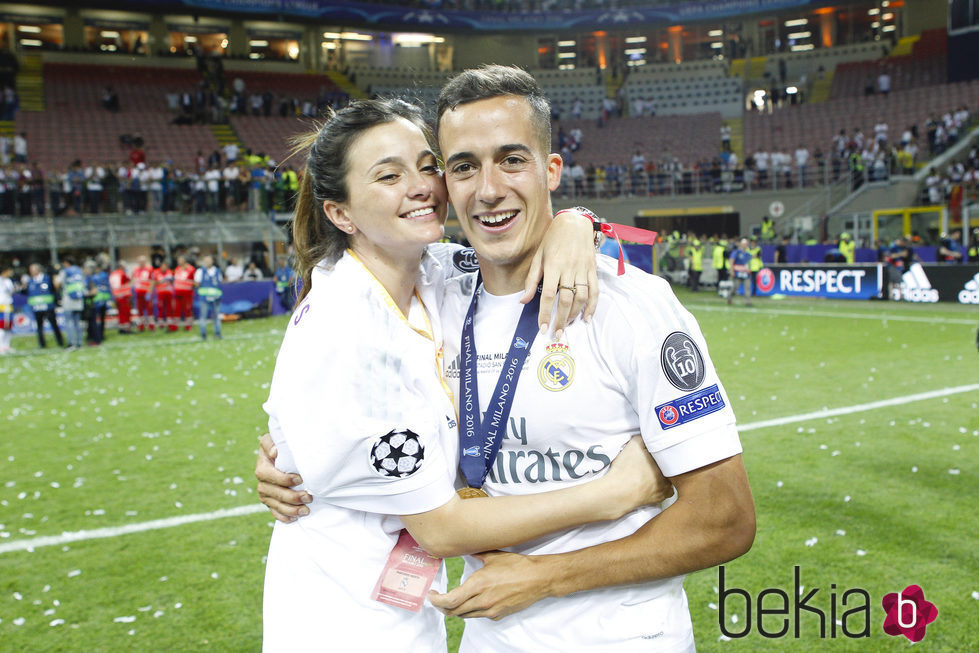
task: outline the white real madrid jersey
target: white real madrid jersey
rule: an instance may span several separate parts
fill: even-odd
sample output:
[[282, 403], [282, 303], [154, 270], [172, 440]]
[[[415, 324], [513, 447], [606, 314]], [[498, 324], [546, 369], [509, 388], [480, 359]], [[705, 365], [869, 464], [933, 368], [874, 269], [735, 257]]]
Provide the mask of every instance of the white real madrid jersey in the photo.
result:
[[[328, 650], [343, 651], [445, 651], [443, 616], [427, 603], [419, 614], [374, 601], [370, 596], [403, 526], [397, 515], [425, 512], [447, 503], [453, 495], [458, 446], [454, 409], [441, 375], [441, 327], [433, 308], [437, 303], [433, 284], [422, 274], [409, 316], [405, 317], [370, 272], [349, 251], [331, 269], [316, 267], [310, 292], [291, 317], [277, 361], [268, 401], [269, 428], [278, 449], [277, 467], [302, 474], [305, 489], [314, 496], [309, 515], [291, 524], [275, 523], [267, 564], [264, 603], [264, 647], [266, 651]], [[444, 569], [436, 580], [436, 588], [444, 587]]]
[[[639, 433], [666, 476], [682, 474], [742, 452], [730, 403], [714, 369], [696, 320], [679, 304], [666, 282], [628, 265], [625, 276], [616, 277], [616, 260], [599, 256], [600, 301], [590, 325], [577, 320], [567, 328], [560, 344], [540, 335], [533, 344], [517, 386], [508, 429], [485, 486], [490, 495], [521, 495], [557, 489], [601, 476], [630, 437]], [[499, 621], [468, 619], [461, 651], [684, 651], [694, 645], [681, 577], [633, 586], [601, 589], [543, 601]], [[516, 295], [497, 298], [483, 291], [474, 323], [481, 410], [486, 410], [523, 306]], [[565, 552], [628, 536], [667, 506], [639, 509], [619, 520], [586, 525], [550, 535], [509, 550], [529, 555]], [[442, 316], [446, 339], [447, 378], [454, 392], [459, 392], [459, 335], [473, 290], [474, 274], [449, 281]], [[467, 558], [467, 575], [479, 562]]]

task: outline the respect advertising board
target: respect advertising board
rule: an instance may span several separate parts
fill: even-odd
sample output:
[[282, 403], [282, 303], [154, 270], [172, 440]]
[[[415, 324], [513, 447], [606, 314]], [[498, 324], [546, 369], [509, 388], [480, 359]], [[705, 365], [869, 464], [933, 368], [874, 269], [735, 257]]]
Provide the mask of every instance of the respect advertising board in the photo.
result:
[[794, 265], [780, 266], [776, 265], [764, 268], [756, 273], [756, 294], [760, 296], [778, 295], [833, 298], [838, 299], [868, 299], [881, 297], [883, 282], [883, 270], [880, 264], [846, 266], [838, 265]]

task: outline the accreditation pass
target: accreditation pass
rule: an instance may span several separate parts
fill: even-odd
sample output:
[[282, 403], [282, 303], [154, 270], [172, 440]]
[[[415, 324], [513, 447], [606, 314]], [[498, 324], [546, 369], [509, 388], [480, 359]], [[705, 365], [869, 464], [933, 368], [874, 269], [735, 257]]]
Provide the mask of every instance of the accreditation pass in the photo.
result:
[[391, 552], [372, 594], [373, 599], [383, 603], [415, 612], [419, 611], [442, 563], [442, 559], [431, 555], [421, 548], [407, 530], [403, 528], [397, 543]]

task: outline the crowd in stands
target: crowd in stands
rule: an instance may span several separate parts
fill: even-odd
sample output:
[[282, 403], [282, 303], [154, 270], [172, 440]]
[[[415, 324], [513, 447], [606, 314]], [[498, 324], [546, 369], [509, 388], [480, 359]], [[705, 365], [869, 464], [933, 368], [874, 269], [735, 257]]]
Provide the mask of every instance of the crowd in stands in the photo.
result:
[[[801, 143], [790, 149], [779, 148], [753, 152], [742, 162], [730, 146], [730, 126], [721, 124], [719, 150], [714, 157], [685, 161], [675, 155], [647, 156], [640, 148], [620, 159], [601, 163], [582, 164], [578, 160], [588, 153], [580, 128], [557, 129], [557, 145], [566, 165], [561, 191], [563, 195], [605, 198], [621, 196], [730, 192], [752, 189], [779, 189], [808, 187], [848, 180], [853, 190], [866, 182], [883, 181], [894, 175], [912, 175], [927, 155], [938, 156], [956, 143], [967, 131], [973, 119], [968, 107], [962, 105], [941, 115], [931, 115], [925, 124], [923, 135], [913, 123], [893, 135], [888, 123], [880, 119], [867, 134], [861, 128], [841, 129], [824, 150], [817, 146], [813, 151]], [[940, 185], [946, 190], [959, 183], [974, 194], [977, 181], [968, 165], [951, 165]]]
[[247, 150], [239, 155], [238, 145], [230, 144], [206, 157], [199, 151], [193, 166], [174, 165], [171, 161], [148, 161], [141, 147], [133, 147], [128, 161], [115, 163], [75, 161], [69, 168], [42, 170], [37, 164], [13, 163], [0, 167], [0, 215], [37, 216], [73, 216], [123, 213], [130, 215], [152, 212], [194, 214], [251, 211], [291, 211], [298, 186], [298, 175], [291, 165], [279, 165], [265, 155]]
[[[345, 92], [321, 86], [316, 97], [298, 97], [273, 92], [268, 89], [248, 89], [244, 80], [237, 76], [226, 90], [223, 81], [219, 84], [207, 79], [201, 80], [194, 89], [188, 89], [179, 93], [166, 93], [166, 108], [174, 115], [173, 124], [225, 124], [231, 115], [245, 116], [320, 117], [328, 108], [339, 109], [348, 103], [349, 97]], [[118, 98], [115, 99], [115, 110], [118, 110]], [[104, 96], [103, 105], [110, 109]]]

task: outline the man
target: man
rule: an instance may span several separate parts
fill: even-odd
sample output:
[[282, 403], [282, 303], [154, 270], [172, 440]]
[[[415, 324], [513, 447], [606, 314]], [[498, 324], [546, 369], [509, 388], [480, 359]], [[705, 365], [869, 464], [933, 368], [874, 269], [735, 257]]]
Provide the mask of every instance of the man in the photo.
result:
[[177, 265], [173, 272], [175, 297], [174, 304], [174, 316], [183, 326], [185, 331], [191, 330], [193, 321], [193, 307], [194, 289], [195, 267], [189, 264], [184, 256], [178, 256]]
[[760, 230], [760, 233], [762, 242], [767, 244], [773, 242], [775, 239], [775, 227], [771, 218], [766, 214], [762, 219]]
[[32, 263], [29, 267], [29, 278], [26, 285], [28, 304], [33, 311], [36, 323], [38, 340], [40, 348], [46, 348], [46, 342], [44, 334], [44, 322], [48, 321], [50, 323], [59, 347], [65, 347], [61, 332], [56, 319], [55, 289], [50, 276], [45, 272], [40, 264]]
[[154, 315], [152, 297], [153, 273], [154, 271], [145, 255], [140, 255], [132, 275], [135, 286], [135, 290], [137, 313], [137, 327], [140, 332], [144, 331], [148, 326], [151, 331], [155, 329]]
[[14, 270], [12, 266], [4, 264], [0, 269], [0, 355], [8, 354], [11, 350], [11, 337], [13, 325], [13, 302], [14, 286], [12, 278]]
[[161, 330], [168, 329], [172, 332], [177, 330], [174, 315], [173, 301], [174, 295], [174, 274], [166, 261], [161, 261], [158, 267], [154, 269], [152, 273], [153, 287], [156, 297], [157, 321]]
[[775, 254], [774, 263], [783, 265], [788, 263], [788, 247], [791, 241], [790, 235], [783, 236], [780, 244], [776, 247]]
[[292, 267], [290, 266], [287, 258], [283, 257], [279, 262], [279, 265], [275, 272], [275, 290], [282, 308], [287, 312], [291, 312], [295, 301], [295, 292], [294, 273]]
[[752, 295], [757, 294], [757, 273], [763, 268], [762, 249], [755, 237], [750, 238], [750, 244], [747, 250], [751, 257], [749, 264], [749, 269], [752, 291]]
[[83, 338], [81, 326], [81, 318], [84, 308], [84, 301], [87, 290], [84, 276], [81, 269], [76, 265], [71, 257], [66, 256], [61, 259], [62, 268], [58, 275], [58, 283], [62, 296], [62, 308], [68, 342], [68, 350], [74, 350], [80, 348], [83, 344]]
[[726, 250], [728, 245], [726, 236], [722, 235], [720, 239], [716, 241], [711, 253], [713, 266], [716, 271], [718, 284], [727, 280]]
[[[467, 617], [500, 617], [522, 609], [520, 617], [498, 621], [479, 619], [468, 622], [460, 651], [609, 651], [648, 650], [650, 638], [674, 650], [693, 651], [693, 637], [680, 574], [724, 562], [747, 551], [754, 536], [754, 512], [732, 414], [704, 349], [702, 337], [692, 317], [677, 303], [665, 282], [632, 268], [617, 278], [614, 262], [604, 257], [598, 262], [602, 297], [593, 321], [573, 323], [551, 343], [541, 337], [529, 344], [528, 371], [519, 381], [498, 456], [489, 467], [486, 485], [491, 494], [522, 494], [554, 489], [603, 470], [628, 436], [639, 432], [681, 497], [664, 510], [645, 508], [624, 519], [557, 533], [517, 548], [523, 554], [554, 554], [534, 557], [499, 551], [466, 560], [469, 571], [483, 563], [462, 586], [445, 595], [430, 595], [431, 602], [451, 614]], [[464, 427], [472, 412], [506, 399], [489, 397], [511, 347], [528, 346], [512, 336], [523, 307], [518, 303], [526, 274], [551, 215], [550, 192], [558, 187], [562, 166], [560, 155], [550, 153], [550, 114], [547, 101], [531, 76], [515, 68], [489, 66], [460, 74], [444, 88], [439, 100], [439, 135], [450, 196], [465, 234], [479, 254], [481, 287], [473, 275], [463, 275], [448, 286], [442, 315], [450, 383], [474, 376], [484, 389], [483, 401], [459, 418]], [[691, 400], [686, 391], [716, 398], [718, 410], [704, 419], [691, 413], [682, 425], [676, 405]], [[549, 290], [569, 299], [580, 291], [578, 282]], [[465, 326], [472, 353], [454, 338]]]
[[221, 271], [215, 264], [212, 256], [208, 255], [203, 258], [202, 265], [195, 271], [194, 284], [197, 289], [198, 303], [198, 314], [202, 341], [207, 339], [207, 321], [210, 315], [213, 322], [214, 333], [217, 339], [221, 339], [220, 314], [220, 301], [222, 294], [221, 284], [223, 280]]
[[961, 263], [963, 260], [964, 249], [962, 243], [962, 230], [957, 228], [951, 231], [947, 236], [942, 238], [938, 249], [937, 256], [939, 262], [948, 263]]
[[131, 305], [132, 287], [130, 278], [125, 270], [125, 262], [120, 260], [116, 265], [114, 270], [109, 274], [109, 282], [113, 300], [117, 308], [118, 330], [120, 334], [129, 334], [131, 330]]
[[687, 248], [687, 254], [689, 258], [689, 268], [690, 288], [692, 292], [698, 292], [700, 285], [700, 278], [703, 268], [703, 261], [704, 247], [701, 241], [693, 236]]
[[745, 300], [745, 306], [751, 306], [752, 286], [750, 278], [750, 266], [752, 255], [748, 250], [749, 242], [747, 238], [742, 238], [739, 242], [737, 247], [732, 252], [729, 258], [730, 265], [734, 281], [734, 285], [730, 293], [727, 298], [727, 304], [731, 305], [740, 285], [743, 289]]
[[[105, 334], [105, 321], [109, 303], [112, 297], [107, 262], [91, 263], [91, 274], [88, 278], [89, 292], [92, 301], [90, 318], [91, 330], [93, 336], [91, 344], [98, 346], [103, 343]], [[87, 269], [90, 264], [86, 264]]]
[[851, 236], [848, 232], [842, 232], [840, 236], [838, 247], [844, 259], [844, 262], [852, 265], [855, 261], [855, 253], [856, 245]]

